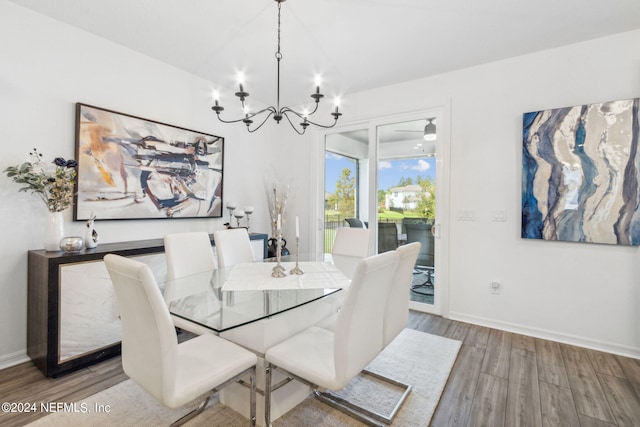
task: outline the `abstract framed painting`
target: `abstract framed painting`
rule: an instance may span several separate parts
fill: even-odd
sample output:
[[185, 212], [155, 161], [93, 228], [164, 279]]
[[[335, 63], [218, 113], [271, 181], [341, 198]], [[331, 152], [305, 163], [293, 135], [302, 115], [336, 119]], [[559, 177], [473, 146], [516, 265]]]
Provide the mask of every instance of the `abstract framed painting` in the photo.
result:
[[639, 114], [640, 98], [524, 113], [523, 117], [522, 238], [621, 245], [640, 245], [640, 191]]
[[88, 105], [76, 103], [76, 158], [78, 162], [78, 172], [74, 210], [74, 220], [86, 220], [94, 217], [98, 220], [194, 218], [221, 217], [223, 201], [224, 138]]

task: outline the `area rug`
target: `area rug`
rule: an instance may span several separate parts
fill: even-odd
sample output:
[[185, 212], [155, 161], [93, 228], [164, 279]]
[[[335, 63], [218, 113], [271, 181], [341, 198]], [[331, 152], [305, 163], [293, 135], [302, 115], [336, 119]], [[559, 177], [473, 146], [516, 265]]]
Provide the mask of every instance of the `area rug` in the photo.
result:
[[[367, 369], [412, 385], [413, 389], [393, 422], [393, 426], [425, 426], [429, 424], [458, 353], [461, 342], [409, 329], [405, 329], [370, 365]], [[175, 410], [167, 410], [130, 379], [96, 394], [76, 404], [77, 412], [60, 412], [46, 416], [30, 424], [31, 427], [58, 426], [161, 426], [168, 425], [196, 406], [197, 402]], [[361, 423], [310, 397], [273, 423], [274, 427], [322, 426], [326, 427], [361, 426]], [[398, 390], [367, 379], [367, 376], [360, 376], [342, 392], [348, 395], [356, 395], [372, 408], [387, 412], [391, 401], [396, 397]], [[248, 420], [220, 403], [215, 395], [205, 411], [184, 425], [189, 427], [204, 426], [247, 426]]]

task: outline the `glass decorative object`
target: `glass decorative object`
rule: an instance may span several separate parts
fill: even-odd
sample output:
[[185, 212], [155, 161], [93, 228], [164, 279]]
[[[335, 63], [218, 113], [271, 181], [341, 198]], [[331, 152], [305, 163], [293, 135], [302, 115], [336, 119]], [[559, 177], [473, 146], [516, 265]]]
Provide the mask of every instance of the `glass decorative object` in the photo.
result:
[[84, 247], [84, 242], [82, 237], [76, 236], [66, 237], [62, 238], [59, 242], [59, 247], [63, 252], [68, 253], [76, 253], [82, 251]]

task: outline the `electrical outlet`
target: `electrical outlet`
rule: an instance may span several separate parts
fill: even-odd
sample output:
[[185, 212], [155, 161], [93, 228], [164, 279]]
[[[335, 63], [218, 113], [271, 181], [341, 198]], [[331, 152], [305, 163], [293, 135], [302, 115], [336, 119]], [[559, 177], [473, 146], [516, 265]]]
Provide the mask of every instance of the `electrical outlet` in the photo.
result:
[[500, 294], [501, 290], [501, 284], [498, 282], [494, 281], [490, 283], [490, 292], [493, 294]]

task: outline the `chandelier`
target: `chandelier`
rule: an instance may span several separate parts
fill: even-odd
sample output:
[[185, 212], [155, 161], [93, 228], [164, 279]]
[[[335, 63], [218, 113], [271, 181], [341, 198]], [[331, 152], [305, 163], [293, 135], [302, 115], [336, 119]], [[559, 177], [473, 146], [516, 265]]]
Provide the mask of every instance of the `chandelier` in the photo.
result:
[[[292, 128], [300, 135], [304, 134], [308, 126], [312, 125], [324, 128], [330, 128], [335, 126], [341, 114], [337, 103], [334, 111], [330, 113], [334, 120], [332, 124], [327, 125], [318, 123], [309, 119], [318, 109], [320, 101], [324, 96], [320, 91], [320, 84], [316, 81], [316, 91], [309, 96], [315, 101], [315, 106], [311, 112], [303, 111], [302, 113], [285, 106], [280, 107], [280, 62], [283, 57], [280, 44], [281, 24], [281, 3], [287, 0], [275, 0], [278, 4], [278, 16], [277, 49], [275, 56], [277, 63], [277, 95], [276, 106], [270, 106], [254, 113], [249, 112], [244, 100], [250, 95], [244, 90], [243, 83], [239, 81], [239, 91], [235, 93], [241, 103], [242, 108], [245, 112], [244, 117], [236, 120], [226, 120], [220, 117], [220, 113], [224, 110], [223, 106], [219, 104], [218, 96], [214, 94], [215, 104], [212, 109], [216, 114], [219, 120], [224, 123], [234, 123], [243, 122], [250, 133], [254, 132], [261, 128], [267, 120], [271, 117], [278, 123], [284, 118], [288, 121]], [[259, 124], [252, 127], [254, 123], [254, 117]], [[297, 125], [295, 124], [299, 119], [300, 121]]]

